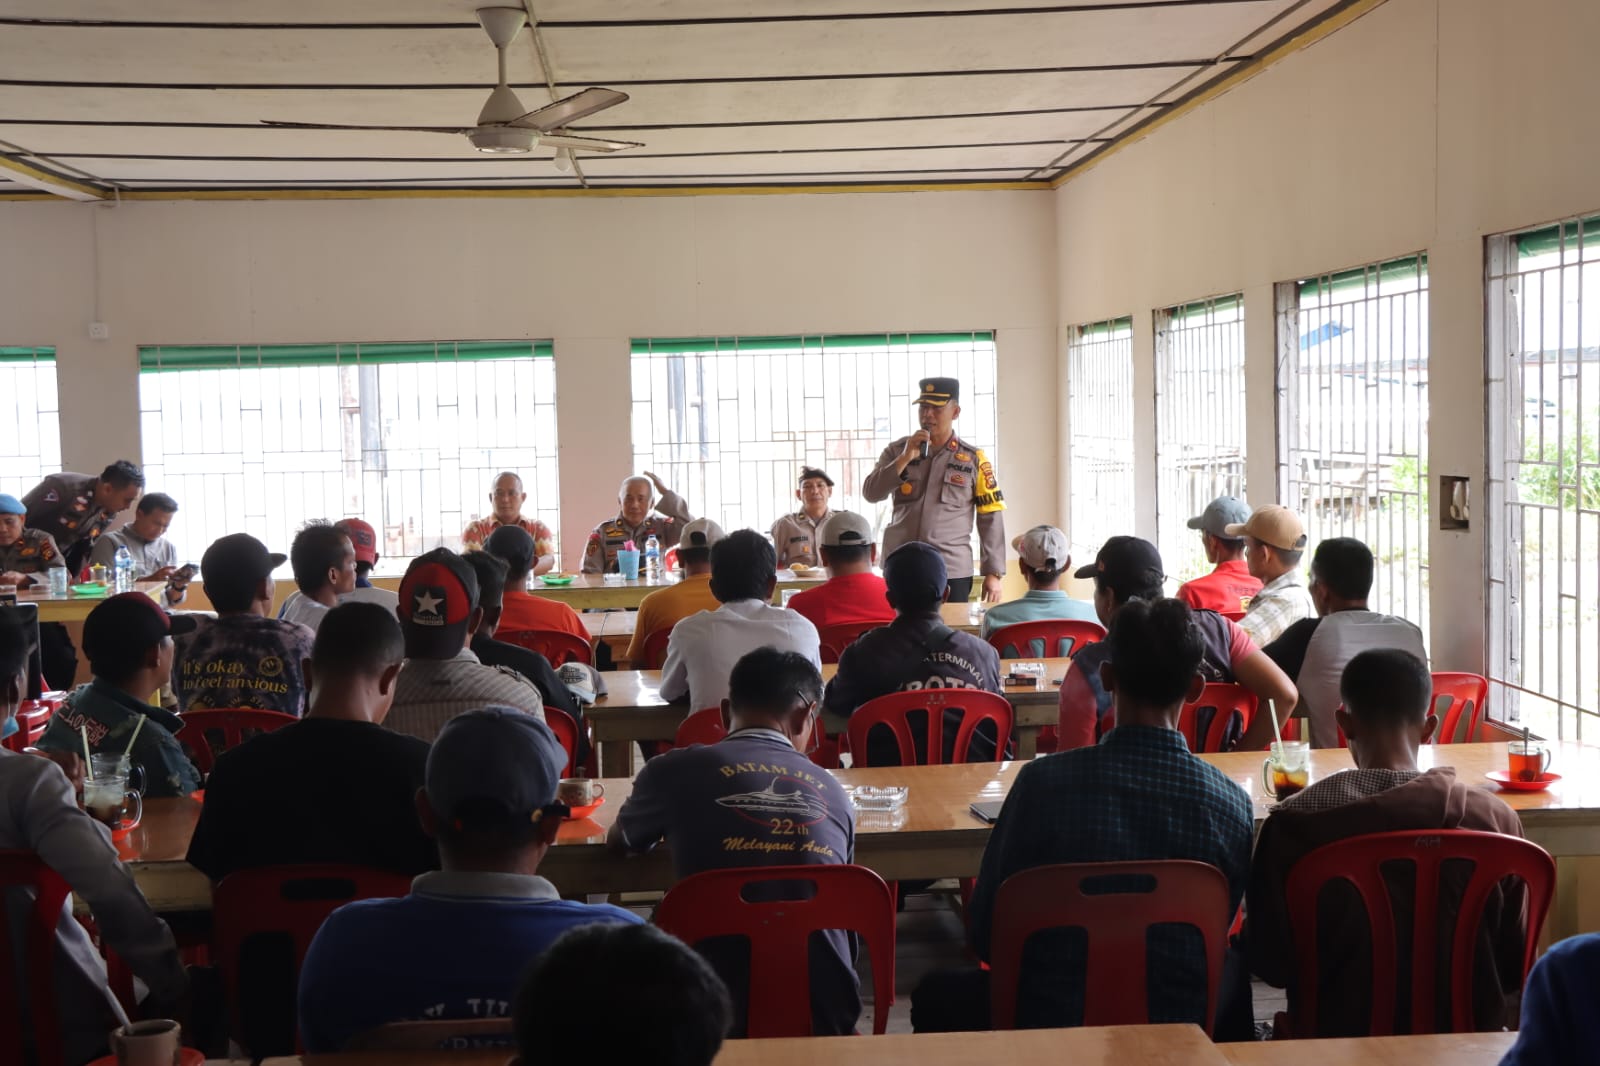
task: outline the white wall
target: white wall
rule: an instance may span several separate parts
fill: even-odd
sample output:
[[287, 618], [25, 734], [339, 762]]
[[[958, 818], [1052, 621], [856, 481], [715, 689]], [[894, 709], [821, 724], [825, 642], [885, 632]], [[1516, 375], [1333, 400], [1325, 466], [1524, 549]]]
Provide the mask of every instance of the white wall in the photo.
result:
[[[1004, 484], [1017, 530], [1060, 514], [1054, 424], [1056, 298], [1054, 196], [1045, 192], [653, 197], [584, 200], [490, 199], [129, 203], [114, 207], [68, 203], [0, 203], [0, 344], [55, 345], [62, 398], [63, 457], [68, 469], [97, 470], [112, 457], [138, 454], [137, 347], [143, 344], [553, 338], [557, 355], [563, 553], [574, 567], [592, 524], [615, 512], [615, 487], [631, 462], [627, 368], [630, 337], [977, 329], [997, 330]], [[112, 329], [109, 343], [86, 340], [86, 324], [96, 315]]]
[[[1433, 474], [1470, 474], [1477, 508], [1470, 533], [1432, 532], [1432, 652], [1438, 668], [1480, 670], [1484, 667], [1485, 480], [1483, 236], [1600, 209], [1600, 109], [1595, 109], [1592, 46], [1600, 36], [1600, 5], [1589, 0], [1390, 0], [1347, 27], [1126, 148], [1056, 191], [1061, 326], [1132, 313], [1136, 324], [1136, 454], [1145, 500], [1154, 496], [1151, 309], [1214, 294], [1245, 292], [1250, 426], [1247, 448], [1252, 503], [1267, 502], [1275, 484], [1273, 283], [1423, 250], [1430, 254], [1430, 464]], [[1141, 531], [1153, 535], [1153, 508], [1140, 511]]]

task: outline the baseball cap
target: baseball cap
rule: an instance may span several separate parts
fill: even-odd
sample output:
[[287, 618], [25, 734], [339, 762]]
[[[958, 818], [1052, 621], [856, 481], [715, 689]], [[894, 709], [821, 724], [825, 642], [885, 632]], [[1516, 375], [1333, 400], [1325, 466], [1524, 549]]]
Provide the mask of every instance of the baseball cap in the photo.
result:
[[683, 528], [680, 535], [680, 546], [684, 548], [709, 548], [725, 538], [725, 533], [718, 523], [708, 518], [700, 518], [687, 523]]
[[147, 594], [140, 592], [127, 592], [110, 597], [99, 604], [90, 612], [83, 624], [83, 646], [93, 669], [96, 663], [111, 659], [124, 659], [141, 654], [158, 644], [172, 632], [168, 614]]
[[1107, 540], [1097, 554], [1095, 562], [1076, 571], [1074, 576], [1079, 579], [1098, 577], [1113, 588], [1119, 590], [1143, 585], [1153, 580], [1164, 580], [1163, 565], [1159, 552], [1151, 542], [1134, 536], [1115, 536]]
[[239, 533], [224, 536], [213, 542], [201, 557], [201, 572], [208, 576], [232, 575], [258, 582], [287, 561], [286, 554], [269, 552], [263, 543], [249, 534]]
[[0, 515], [26, 515], [26, 506], [17, 498], [9, 494], [0, 493]]
[[405, 638], [407, 657], [444, 658], [452, 656], [463, 647], [470, 613], [478, 604], [479, 588], [475, 572], [463, 558], [447, 548], [437, 548], [414, 559], [408, 568], [399, 588], [398, 612]]
[[1034, 570], [1052, 571], [1062, 569], [1070, 560], [1070, 551], [1066, 535], [1058, 528], [1047, 525], [1038, 525], [1015, 538], [1011, 544], [1025, 563]]
[[883, 562], [883, 575], [888, 593], [895, 601], [918, 603], [930, 598], [942, 599], [947, 585], [947, 570], [943, 558], [935, 548], [925, 542], [913, 541], [896, 548]]
[[954, 378], [942, 377], [922, 378], [919, 383], [919, 395], [913, 400], [913, 404], [943, 407], [952, 402], [959, 402], [959, 381]]
[[602, 674], [590, 665], [575, 661], [569, 661], [556, 670], [556, 674], [572, 695], [586, 705], [595, 703], [597, 697], [607, 695], [607, 688]]
[[370, 524], [360, 518], [348, 518], [336, 523], [336, 528], [348, 536], [354, 549], [355, 558], [358, 563], [375, 564], [378, 557], [376, 532]]
[[551, 729], [539, 718], [510, 707], [493, 705], [460, 713], [444, 725], [433, 742], [425, 763], [425, 788], [434, 813], [459, 829], [469, 825], [540, 821], [545, 813], [566, 813], [554, 803], [568, 756]]
[[855, 547], [872, 545], [875, 540], [875, 534], [871, 523], [865, 516], [849, 511], [838, 511], [824, 522], [819, 532], [821, 547]]
[[483, 549], [503, 560], [513, 571], [530, 569], [534, 560], [535, 544], [532, 535], [518, 525], [500, 525], [484, 542]]
[[1278, 549], [1287, 551], [1302, 550], [1306, 545], [1306, 536], [1302, 521], [1294, 511], [1280, 505], [1268, 505], [1257, 509], [1243, 523], [1231, 523], [1224, 528], [1225, 535], [1232, 537], [1248, 536]]
[[1224, 532], [1228, 525], [1244, 523], [1248, 519], [1250, 512], [1248, 505], [1234, 497], [1228, 496], [1220, 496], [1211, 501], [1200, 515], [1187, 520], [1187, 528], [1201, 530], [1214, 536], [1232, 539], [1238, 539], [1237, 535]]
[[811, 479], [822, 479], [830, 488], [834, 486], [834, 482], [826, 472], [819, 468], [807, 466], [803, 467], [797, 480], [800, 485]]

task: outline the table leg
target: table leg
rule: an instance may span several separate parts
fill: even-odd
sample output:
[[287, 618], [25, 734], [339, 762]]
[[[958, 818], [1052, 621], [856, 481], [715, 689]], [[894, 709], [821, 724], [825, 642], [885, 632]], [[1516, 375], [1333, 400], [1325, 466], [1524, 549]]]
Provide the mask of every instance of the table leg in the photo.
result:
[[624, 778], [631, 777], [631, 741], [623, 740], [609, 740], [601, 743], [601, 776], [609, 778]]
[[1018, 760], [1023, 761], [1029, 761], [1035, 758], [1037, 754], [1037, 741], [1039, 728], [1030, 726], [1017, 726], [1016, 731], [1016, 746], [1015, 753]]

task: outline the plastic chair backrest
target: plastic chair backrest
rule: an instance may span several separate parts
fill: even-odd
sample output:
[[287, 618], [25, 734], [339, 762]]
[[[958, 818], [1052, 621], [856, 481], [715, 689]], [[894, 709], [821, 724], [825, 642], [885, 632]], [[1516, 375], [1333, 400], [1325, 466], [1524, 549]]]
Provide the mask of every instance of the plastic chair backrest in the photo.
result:
[[1185, 703], [1180, 711], [1179, 728], [1193, 753], [1214, 753], [1228, 750], [1250, 724], [1258, 708], [1258, 699], [1253, 692], [1236, 683], [1207, 683], [1196, 703]]
[[564, 777], [576, 777], [576, 756], [579, 748], [578, 737], [578, 728], [573, 718], [562, 709], [545, 704], [544, 711], [546, 723], [561, 743], [566, 754], [567, 760], [562, 773]]
[[[884, 1033], [894, 996], [896, 898], [879, 874], [863, 866], [841, 864], [780, 866], [706, 871], [684, 879], [669, 890], [656, 910], [654, 923], [691, 946], [713, 937], [736, 936], [749, 938], [750, 954], [747, 1035], [752, 1038], [808, 1036], [812, 1034], [809, 970], [809, 938], [813, 931], [846, 930], [859, 934], [869, 950], [874, 988], [873, 1033]], [[814, 889], [809, 898], [771, 901], [745, 899], [748, 887], [787, 881]]]
[[194, 709], [181, 715], [183, 723], [175, 737], [188, 749], [196, 766], [202, 774], [209, 774], [217, 756], [259, 733], [270, 732], [299, 720], [295, 716], [276, 711], [246, 708]]
[[[1405, 830], [1352, 837], [1311, 850], [1290, 868], [1286, 890], [1300, 1010], [1291, 1014], [1290, 1025], [1296, 1037], [1310, 1037], [1316, 1032], [1319, 965], [1317, 950], [1319, 898], [1328, 882], [1338, 880], [1351, 884], [1365, 909], [1372, 942], [1370, 1034], [1374, 1036], [1395, 1034], [1396, 969], [1402, 950], [1411, 958], [1410, 1033], [1473, 1032], [1473, 985], [1477, 936], [1489, 897], [1504, 878], [1517, 877], [1526, 884], [1527, 902], [1522, 977], [1533, 964], [1539, 932], [1553, 895], [1555, 876], [1554, 858], [1537, 845], [1517, 837], [1473, 830]], [[1453, 860], [1469, 860], [1473, 870], [1462, 892], [1449, 956], [1451, 1017], [1442, 1023], [1434, 1016], [1439, 976], [1439, 911], [1442, 865]], [[1415, 870], [1411, 944], [1398, 944], [1392, 901], [1382, 868], [1410, 864]]]
[[727, 734], [720, 707], [711, 707], [694, 712], [685, 718], [678, 728], [674, 740], [674, 746], [680, 748], [695, 744], [714, 744], [720, 742]]
[[1088, 645], [1104, 640], [1107, 632], [1098, 622], [1060, 619], [1023, 622], [1004, 626], [991, 632], [987, 640], [1003, 659], [1017, 659], [1071, 657]]
[[515, 1035], [511, 1018], [407, 1021], [386, 1024], [356, 1035], [345, 1042], [341, 1051], [426, 1051], [505, 1046], [509, 1046]]
[[991, 1023], [996, 1030], [1014, 1028], [1024, 949], [1029, 938], [1037, 932], [1057, 928], [1083, 928], [1087, 937], [1087, 968], [1084, 985], [1083, 1026], [1148, 1024], [1146, 937], [1151, 926], [1168, 923], [1192, 926], [1204, 937], [1207, 966], [1205, 1031], [1212, 1032], [1231, 918], [1228, 880], [1217, 868], [1195, 861], [1168, 861], [1061, 864], [1035, 867], [1007, 877], [996, 894], [991, 942]]
[[555, 668], [573, 660], [588, 665], [593, 665], [593, 650], [590, 642], [567, 632], [556, 630], [511, 630], [496, 632], [495, 639], [516, 645], [542, 654]]
[[854, 766], [869, 766], [868, 734], [876, 726], [886, 727], [893, 733], [899, 747], [901, 765], [918, 765], [914, 735], [910, 729], [909, 714], [926, 710], [927, 726], [926, 764], [944, 764], [945, 710], [958, 710], [963, 714], [956, 733], [950, 762], [965, 762], [973, 735], [980, 722], [995, 722], [998, 758], [1002, 758], [1011, 733], [1013, 718], [1012, 707], [1004, 697], [980, 690], [955, 688], [935, 688], [892, 693], [875, 698], [857, 708], [848, 721], [847, 739]]
[[632, 669], [653, 670], [661, 670], [665, 662], [672, 626], [655, 630], [646, 639], [641, 651], [643, 662], [631, 663]]
[[[241, 956], [248, 942], [259, 935], [285, 934], [292, 944], [293, 976], [295, 983], [311, 941], [329, 914], [340, 906], [359, 899], [400, 897], [409, 893], [411, 878], [397, 873], [358, 866], [335, 864], [311, 864], [267, 867], [230, 873], [216, 886], [213, 896], [214, 953], [230, 1008], [230, 1018], [234, 1039], [240, 1040], [248, 1005], [240, 1000]], [[259, 1054], [279, 1053], [264, 1049]]]
[[[29, 915], [23, 945], [15, 944], [11, 922], [0, 920], [0, 1062], [24, 1063], [23, 1032], [31, 1027], [38, 1066], [63, 1066], [62, 1028], [54, 995], [56, 929], [69, 888], [65, 880], [32, 852], [0, 851], [0, 899], [14, 889], [27, 888], [34, 892], [34, 902]], [[28, 990], [26, 1020], [22, 1013], [23, 996], [15, 981], [19, 956]]]
[[1480, 675], [1462, 672], [1433, 672], [1432, 677], [1433, 686], [1432, 705], [1435, 714], [1439, 714], [1438, 706], [1442, 698], [1450, 700], [1448, 708], [1440, 717], [1440, 722], [1435, 734], [1435, 744], [1449, 744], [1458, 742], [1457, 733], [1465, 711], [1471, 711], [1466, 714], [1466, 733], [1458, 739], [1463, 743], [1473, 743], [1488, 695], [1488, 680]]
[[887, 621], [875, 620], [873, 621], [848, 623], [826, 626], [819, 629], [820, 657], [823, 664], [837, 664], [844, 650], [862, 634], [886, 625]]
[[18, 731], [4, 740], [3, 746], [9, 750], [20, 752], [36, 743], [43, 733], [51, 718], [59, 706], [59, 702], [36, 700], [25, 700], [20, 703], [16, 716]]

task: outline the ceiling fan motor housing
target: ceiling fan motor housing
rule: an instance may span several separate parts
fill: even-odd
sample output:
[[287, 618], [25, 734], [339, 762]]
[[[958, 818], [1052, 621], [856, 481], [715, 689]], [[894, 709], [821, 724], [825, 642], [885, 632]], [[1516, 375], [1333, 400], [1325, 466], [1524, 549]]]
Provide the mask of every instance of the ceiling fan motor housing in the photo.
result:
[[501, 154], [526, 153], [532, 150], [536, 134], [531, 130], [500, 126], [480, 126], [468, 132], [467, 137], [479, 152]]

